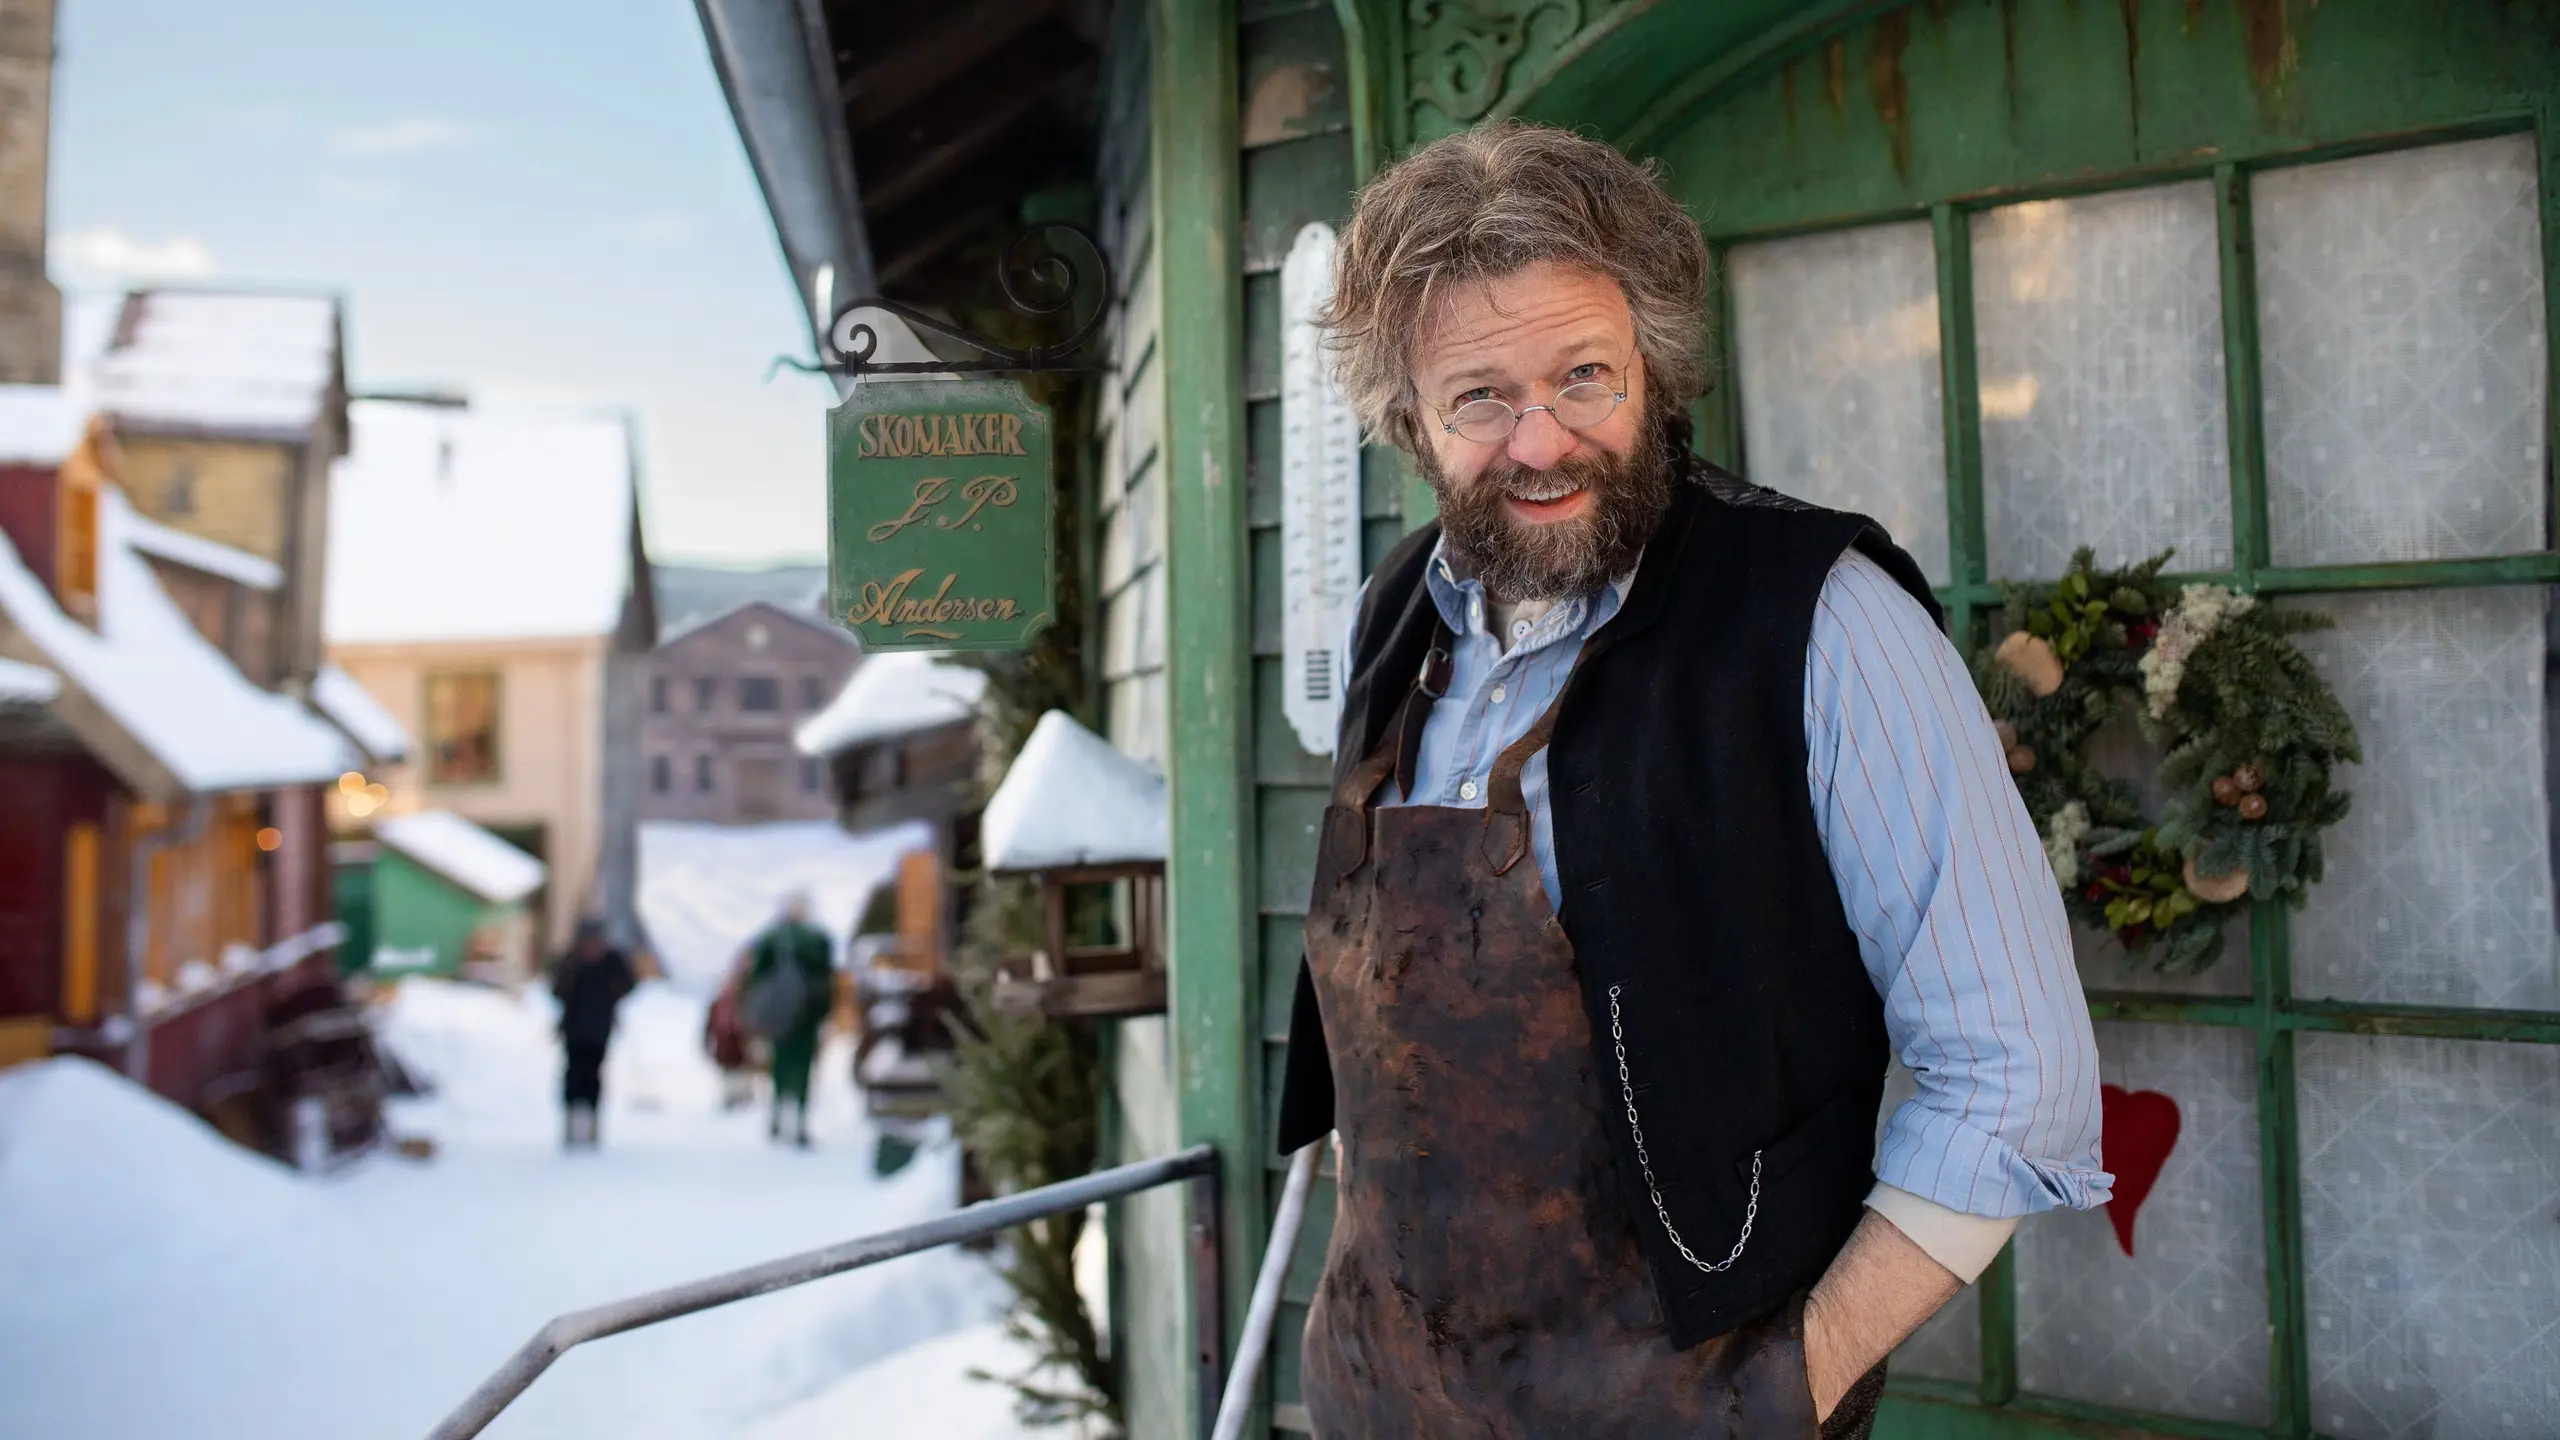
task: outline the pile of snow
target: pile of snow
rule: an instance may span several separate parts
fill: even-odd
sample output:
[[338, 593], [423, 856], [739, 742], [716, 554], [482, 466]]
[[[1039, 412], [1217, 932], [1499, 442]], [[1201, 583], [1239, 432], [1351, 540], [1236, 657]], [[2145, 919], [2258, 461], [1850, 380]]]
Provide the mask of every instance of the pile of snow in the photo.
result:
[[394, 716], [342, 667], [327, 663], [316, 674], [311, 695], [315, 706], [379, 763], [391, 763], [407, 756], [410, 738]]
[[99, 406], [120, 418], [149, 426], [282, 441], [303, 439], [317, 421], [338, 379], [339, 322], [336, 301], [320, 296], [150, 290], [126, 296], [105, 353], [98, 358], [89, 377]]
[[523, 900], [543, 884], [548, 872], [543, 862], [469, 820], [449, 810], [434, 810], [389, 818], [378, 823], [373, 831], [375, 840], [493, 905]]
[[350, 405], [351, 449], [332, 469], [325, 630], [331, 644], [596, 637], [615, 630], [633, 580], [634, 460], [626, 427], [610, 419], [490, 416], [452, 405], [368, 400]]
[[860, 834], [848, 834], [829, 820], [742, 826], [649, 822], [639, 826], [638, 888], [641, 917], [662, 967], [678, 986], [703, 997], [716, 992], [737, 957], [758, 933], [775, 921], [785, 900], [797, 892], [810, 898], [813, 924], [839, 941], [850, 934], [875, 888], [892, 880], [901, 856], [932, 843], [931, 830], [918, 821]]
[[988, 870], [1013, 871], [1165, 860], [1168, 843], [1167, 787], [1164, 777], [1152, 767], [1126, 756], [1063, 711], [1053, 710], [1042, 716], [983, 813], [982, 841]]
[[[16, 1232], [22, 1243], [0, 1247], [0, 1294], [45, 1294], [57, 1286], [149, 1282], [157, 1253], [172, 1247], [193, 1251], [200, 1260], [232, 1259], [276, 1239], [296, 1219], [305, 1198], [293, 1172], [234, 1145], [187, 1112], [88, 1059], [62, 1057], [0, 1069], [0, 1233]], [[21, 1223], [41, 1218], [57, 1221], [30, 1235]], [[136, 1237], [149, 1237], [149, 1248], [136, 1248]]]
[[0, 464], [55, 467], [75, 451], [84, 435], [90, 408], [83, 398], [57, 386], [18, 384], [0, 385]]
[[[550, 999], [455, 983], [404, 981], [380, 1018], [385, 1042], [436, 1082], [432, 1096], [394, 1102], [394, 1129], [438, 1142], [431, 1162], [380, 1156], [330, 1178], [297, 1175], [236, 1151], [121, 1077], [77, 1060], [0, 1071], [0, 1382], [9, 1433], [86, 1440], [181, 1434], [197, 1440], [320, 1440], [424, 1434], [546, 1321], [559, 1313], [924, 1220], [956, 1203], [959, 1154], [942, 1134], [894, 1177], [872, 1174], [873, 1130], [850, 1083], [848, 1046], [831, 1043], [815, 1075], [812, 1151], [769, 1144], [761, 1110], [721, 1111], [718, 1076], [701, 1052], [702, 1003], [653, 983], [627, 1000], [606, 1070], [602, 1151], [565, 1155], [557, 1148], [560, 1060]], [[494, 1440], [682, 1440], [739, 1434], [761, 1440], [978, 1440], [1012, 1434], [1006, 1391], [965, 1378], [969, 1365], [1014, 1374], [1028, 1359], [991, 1332], [1002, 1289], [981, 1258], [948, 1247], [581, 1347], [552, 1368], [486, 1432]]]
[[255, 589], [271, 591], [281, 587], [284, 578], [281, 566], [263, 557], [162, 524], [136, 511], [127, 516], [127, 543], [138, 552]]
[[827, 755], [861, 744], [932, 729], [973, 718], [988, 686], [986, 673], [950, 663], [934, 653], [896, 652], [867, 658], [831, 703], [797, 729], [794, 743], [806, 754]]
[[190, 791], [206, 793], [321, 781], [350, 770], [358, 758], [343, 736], [293, 699], [254, 686], [192, 625], [133, 547], [136, 518], [120, 490], [108, 487], [99, 492], [98, 628], [94, 631], [63, 614], [5, 537], [0, 535], [0, 613], [76, 688], [154, 755]]

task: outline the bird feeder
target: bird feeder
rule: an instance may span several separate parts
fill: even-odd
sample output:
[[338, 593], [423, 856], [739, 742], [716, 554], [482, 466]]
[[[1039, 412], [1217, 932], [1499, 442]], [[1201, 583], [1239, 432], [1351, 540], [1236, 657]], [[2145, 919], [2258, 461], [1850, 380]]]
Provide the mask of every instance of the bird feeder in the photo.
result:
[[999, 962], [993, 999], [998, 1008], [1012, 1013], [1090, 1019], [1164, 1013], [1168, 993], [1163, 928], [1167, 816], [1165, 779], [1153, 768], [1127, 757], [1060, 710], [1043, 716], [984, 812], [981, 834], [988, 873], [1034, 877], [1042, 890], [1043, 947]]

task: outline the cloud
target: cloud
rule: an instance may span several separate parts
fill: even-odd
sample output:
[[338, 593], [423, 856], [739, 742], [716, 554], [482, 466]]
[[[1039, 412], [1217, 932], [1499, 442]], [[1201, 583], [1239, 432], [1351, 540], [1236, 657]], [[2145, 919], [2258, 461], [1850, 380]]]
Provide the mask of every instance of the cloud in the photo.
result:
[[110, 224], [64, 233], [49, 240], [49, 256], [66, 272], [89, 282], [194, 279], [214, 275], [220, 266], [210, 249], [196, 237], [181, 235], [154, 242], [135, 239]]
[[448, 147], [463, 142], [472, 134], [469, 126], [451, 119], [424, 116], [404, 118], [374, 125], [341, 127], [329, 136], [327, 146], [332, 153], [351, 155], [380, 155], [412, 153]]
[[317, 181], [319, 192], [326, 198], [364, 204], [381, 204], [397, 199], [400, 188], [392, 181], [379, 177], [336, 174], [323, 174]]

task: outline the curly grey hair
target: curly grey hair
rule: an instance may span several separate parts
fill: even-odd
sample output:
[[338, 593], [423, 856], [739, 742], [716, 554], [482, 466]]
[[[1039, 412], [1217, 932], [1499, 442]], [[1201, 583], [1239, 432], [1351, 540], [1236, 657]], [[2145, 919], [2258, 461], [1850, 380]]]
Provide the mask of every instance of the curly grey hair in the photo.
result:
[[1652, 162], [1639, 164], [1602, 142], [1548, 126], [1506, 121], [1451, 135], [1421, 147], [1373, 179], [1361, 192], [1335, 255], [1332, 297], [1318, 318], [1328, 334], [1341, 386], [1369, 433], [1420, 454], [1423, 406], [1411, 380], [1416, 347], [1442, 287], [1498, 279], [1541, 260], [1583, 269], [1615, 279], [1628, 302], [1654, 413], [1679, 413], [1704, 387], [1708, 256], [1698, 225], [1664, 187]]

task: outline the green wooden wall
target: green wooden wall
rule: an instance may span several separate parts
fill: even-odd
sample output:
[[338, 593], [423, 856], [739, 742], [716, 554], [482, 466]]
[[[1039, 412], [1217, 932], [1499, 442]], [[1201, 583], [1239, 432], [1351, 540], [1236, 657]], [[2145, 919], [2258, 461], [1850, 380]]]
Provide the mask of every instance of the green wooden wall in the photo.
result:
[[432, 948], [438, 958], [430, 973], [448, 976], [459, 974], [473, 929], [498, 912], [463, 890], [386, 846], [372, 865], [371, 885], [373, 945], [379, 948], [410, 950]]
[[[2560, 4], [2539, 0], [2424, 5], [2358, 0], [2305, 5], [2236, 0], [1742, 0], [1713, 4], [1546, 0], [1531, 26], [1494, 0], [1409, 8], [1392, 0], [1154, 0], [1151, 47], [1164, 81], [1152, 94], [1157, 299], [1168, 570], [1165, 679], [1176, 795], [1175, 1015], [1161, 1047], [1124, 1046], [1119, 1094], [1126, 1116], [1170, 1114], [1177, 1139], [1210, 1138], [1273, 1178], [1270, 1129], [1328, 761], [1300, 752], [1279, 710], [1277, 267], [1299, 225], [1343, 216], [1355, 180], [1414, 139], [1512, 113], [1582, 127], [1666, 162], [1672, 182], [1722, 243], [1898, 215], [1935, 220], [1947, 294], [1963, 296], [1962, 217], [1979, 204], [2177, 175], [2212, 178], [2226, 196], [2249, 163], [2484, 129], [2551, 128]], [[2018, 1397], [2008, 1262], [1985, 1278], [1982, 1384], [1906, 1387], [1890, 1406], [1884, 1433], [1913, 1436], [2310, 1433], [2299, 1354], [2299, 1217], [2287, 1218], [2281, 1117], [2268, 1142], [2278, 1417], [2265, 1431]], [[2106, 999], [2104, 1016], [2249, 1026], [2271, 1102], [2287, 1089], [2296, 1030], [2486, 1034], [2463, 1017], [2344, 1014], [2282, 994], [2282, 924], [2270, 917], [2252, 947], [2261, 993], [2217, 1011], [2155, 1015]], [[1331, 1221], [1330, 1184], [1321, 1184], [1288, 1288], [1269, 1392], [1276, 1429], [1299, 1432], [1294, 1345]], [[1958, 530], [1979, 533], [1979, 443], [1971, 437], [1968, 327], [1949, 320], [1949, 488]], [[1371, 562], [1428, 502], [1390, 457], [1371, 457], [1364, 493]], [[1228, 1322], [1239, 1313], [1274, 1183], [1236, 1186], [1230, 1199]], [[2304, 587], [2560, 579], [2560, 557], [2544, 553], [2457, 574], [2299, 577]], [[1123, 1291], [1180, 1289], [1179, 1251], [1134, 1241], [1123, 1246]], [[1701, 408], [1707, 448], [1741, 458], [1730, 386]], [[1948, 598], [1961, 606], [1988, 598], [1975, 539]], [[2560, 245], [2560, 182], [2545, 138], [2545, 245]], [[1186, 1378], [1168, 1373], [1149, 1382], [1172, 1416]], [[2281, 590], [2289, 577], [2244, 565], [2236, 580]], [[2245, 404], [2234, 406], [2235, 449], [2255, 445]], [[1136, 1435], [1191, 1434], [1195, 1413], [1170, 1426], [1134, 1425]], [[2548, 1038], [2552, 1025], [2501, 1028], [2502, 1039]], [[1242, 506], [1227, 485], [1241, 450]], [[1117, 1327], [1136, 1340], [1134, 1297]]]
[[[1101, 644], [1089, 648], [1106, 737], [1122, 752], [1164, 768], [1169, 762], [1166, 678], [1167, 473], [1161, 446], [1165, 417], [1160, 325], [1161, 299], [1150, 185], [1148, 10], [1142, 0], [1121, 0], [1112, 13], [1097, 101], [1096, 227], [1117, 279], [1118, 306], [1110, 324], [1113, 373], [1099, 380], [1095, 424], [1097, 489], [1090, 541]], [[1129, 1435], [1189, 1435], [1192, 1378], [1183, 1281], [1189, 1264], [1184, 1197], [1178, 1189], [1161, 1189], [1113, 1206], [1106, 1232], [1112, 1257], [1109, 1320]], [[1180, 1149], [1180, 1128], [1173, 1090], [1170, 1025], [1164, 1016], [1118, 1021], [1110, 1039], [1112, 1160], [1126, 1163]]]

